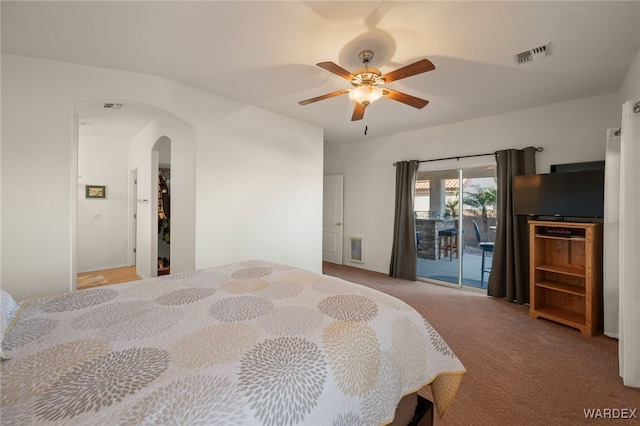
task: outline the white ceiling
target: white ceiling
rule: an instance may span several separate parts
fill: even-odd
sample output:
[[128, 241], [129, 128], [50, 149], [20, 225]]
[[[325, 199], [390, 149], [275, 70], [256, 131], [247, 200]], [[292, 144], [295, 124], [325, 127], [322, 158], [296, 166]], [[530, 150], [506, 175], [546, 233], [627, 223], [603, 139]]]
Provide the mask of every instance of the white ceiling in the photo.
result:
[[[325, 139], [341, 143], [365, 138], [363, 131], [367, 124], [369, 138], [616, 91], [640, 48], [640, 1], [584, 1], [441, 2], [377, 1], [340, 2], [304, 1], [129, 1], [14, 2], [2, 0], [2, 52], [145, 73], [170, 79], [320, 126], [325, 129]], [[296, 102], [350, 87], [347, 81], [314, 65], [321, 61], [333, 61], [351, 72], [361, 66], [357, 54], [366, 48], [376, 53], [371, 65], [384, 73], [426, 57], [434, 63], [436, 70], [390, 83], [388, 87], [431, 101], [421, 111], [384, 97], [367, 108], [364, 121], [350, 122], [353, 105], [346, 94], [302, 107]], [[551, 55], [517, 66], [513, 55], [547, 43], [551, 45]], [[136, 122], [128, 131], [155, 117], [158, 112], [140, 105], [123, 114]], [[102, 110], [88, 104], [78, 115], [99, 129]]]

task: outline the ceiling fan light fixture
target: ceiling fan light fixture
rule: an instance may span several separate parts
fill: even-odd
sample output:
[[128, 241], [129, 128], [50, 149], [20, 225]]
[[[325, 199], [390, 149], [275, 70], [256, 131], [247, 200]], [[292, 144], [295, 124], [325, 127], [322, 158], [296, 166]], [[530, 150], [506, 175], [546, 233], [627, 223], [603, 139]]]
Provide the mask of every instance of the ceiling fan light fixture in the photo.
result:
[[351, 90], [349, 94], [349, 98], [353, 101], [358, 103], [366, 107], [373, 102], [381, 98], [383, 94], [382, 89], [376, 86], [366, 85], [362, 85]]
[[328, 61], [317, 63], [316, 65], [348, 81], [355, 87], [351, 90], [347, 89], [339, 90], [319, 96], [298, 102], [301, 106], [349, 93], [349, 97], [355, 104], [351, 121], [357, 121], [363, 119], [366, 106], [384, 96], [420, 110], [430, 102], [392, 89], [377, 87], [398, 80], [434, 70], [435, 66], [427, 59], [421, 59], [416, 62], [404, 66], [383, 75], [377, 68], [369, 67], [369, 63], [373, 56], [373, 51], [361, 51], [360, 58], [364, 65], [364, 68], [359, 69], [352, 73], [333, 62]]

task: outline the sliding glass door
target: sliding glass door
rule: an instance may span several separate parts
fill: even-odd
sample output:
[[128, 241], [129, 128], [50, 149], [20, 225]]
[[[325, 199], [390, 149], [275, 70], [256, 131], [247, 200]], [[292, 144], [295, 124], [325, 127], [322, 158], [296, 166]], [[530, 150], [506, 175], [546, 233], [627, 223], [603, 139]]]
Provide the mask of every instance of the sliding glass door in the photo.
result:
[[496, 178], [494, 165], [435, 171], [419, 171], [417, 176], [415, 205], [416, 215], [416, 235], [418, 243], [418, 277], [426, 279], [463, 286], [486, 289], [492, 259], [496, 220]]
[[458, 231], [460, 223], [459, 212], [459, 192], [461, 176], [459, 170], [443, 170], [445, 171], [418, 172], [416, 183], [415, 201], [416, 219], [416, 232], [418, 243], [418, 277], [428, 278], [451, 283], [459, 284], [460, 270], [460, 259]]

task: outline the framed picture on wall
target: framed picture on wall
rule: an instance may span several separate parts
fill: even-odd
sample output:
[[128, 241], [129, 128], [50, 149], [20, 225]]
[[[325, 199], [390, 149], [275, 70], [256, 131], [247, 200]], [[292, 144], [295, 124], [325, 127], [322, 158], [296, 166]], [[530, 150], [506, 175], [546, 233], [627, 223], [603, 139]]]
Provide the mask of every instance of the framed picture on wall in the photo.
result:
[[106, 198], [106, 186], [94, 185], [86, 185], [86, 198]]

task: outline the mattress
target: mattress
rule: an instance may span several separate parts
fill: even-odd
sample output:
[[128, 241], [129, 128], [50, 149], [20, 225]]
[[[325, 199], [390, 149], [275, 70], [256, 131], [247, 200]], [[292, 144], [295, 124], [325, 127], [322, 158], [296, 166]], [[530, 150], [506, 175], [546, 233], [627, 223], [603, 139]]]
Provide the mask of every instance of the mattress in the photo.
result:
[[441, 336], [417, 311], [398, 299], [362, 285], [284, 265], [260, 261], [246, 262], [24, 301], [21, 311], [6, 335], [2, 349], [13, 359], [1, 362], [1, 407], [3, 424], [171, 424], [296, 425], [300, 424], [371, 425], [391, 423], [400, 399], [430, 384], [436, 410], [442, 417], [455, 396], [465, 368]]

